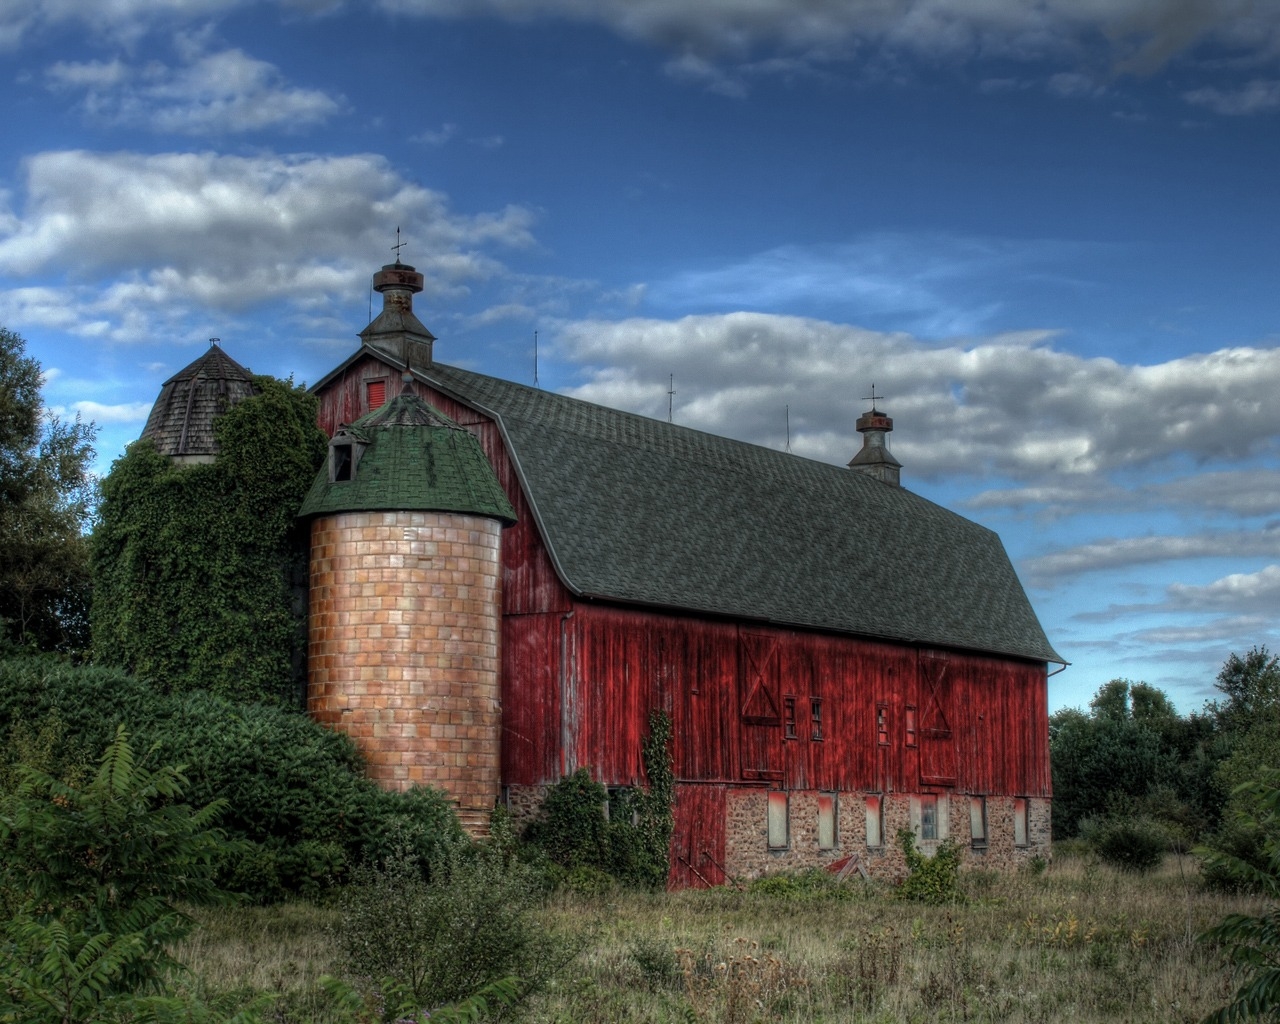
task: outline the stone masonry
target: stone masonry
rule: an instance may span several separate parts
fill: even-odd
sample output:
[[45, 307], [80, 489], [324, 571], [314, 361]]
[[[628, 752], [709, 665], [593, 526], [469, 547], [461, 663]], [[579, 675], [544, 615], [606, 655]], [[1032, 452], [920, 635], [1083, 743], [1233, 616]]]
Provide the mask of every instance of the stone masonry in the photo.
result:
[[308, 710], [317, 720], [350, 736], [367, 759], [370, 776], [386, 788], [402, 790], [416, 784], [442, 787], [456, 803], [465, 826], [481, 832], [500, 792], [500, 522], [490, 518], [439, 512], [358, 512], [318, 517], [312, 525]]
[[[897, 839], [899, 830], [912, 827], [911, 794], [888, 794], [881, 797], [881, 843], [871, 848], [867, 844], [867, 798], [875, 794], [847, 792], [836, 794], [836, 848], [821, 851], [818, 840], [818, 793], [814, 791], [790, 791], [787, 795], [787, 844], [775, 849], [768, 845], [767, 789], [745, 787], [728, 790], [726, 805], [726, 866], [729, 876], [741, 879], [827, 866], [854, 854], [871, 876], [895, 881], [906, 874], [905, 860]], [[1049, 799], [1026, 799], [1027, 844], [1015, 845], [1015, 798], [992, 796], [986, 800], [987, 838], [986, 845], [973, 845], [967, 795], [938, 793], [943, 834], [961, 845], [965, 869], [1007, 870], [1039, 857], [1048, 861], [1051, 855]], [[918, 841], [918, 847], [927, 854], [937, 848], [939, 841]]]

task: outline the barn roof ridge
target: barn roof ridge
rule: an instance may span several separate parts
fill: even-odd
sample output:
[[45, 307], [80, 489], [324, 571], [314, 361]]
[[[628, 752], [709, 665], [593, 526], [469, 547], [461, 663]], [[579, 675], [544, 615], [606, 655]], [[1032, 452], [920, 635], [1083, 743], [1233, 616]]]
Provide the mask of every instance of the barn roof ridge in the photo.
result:
[[996, 532], [912, 492], [842, 467], [436, 362], [407, 368], [383, 351], [364, 347], [312, 387], [317, 391], [366, 355], [411, 372], [421, 382], [494, 419], [504, 439], [547, 549], [564, 584], [580, 597], [726, 616], [787, 626], [1066, 664], [1049, 643]]

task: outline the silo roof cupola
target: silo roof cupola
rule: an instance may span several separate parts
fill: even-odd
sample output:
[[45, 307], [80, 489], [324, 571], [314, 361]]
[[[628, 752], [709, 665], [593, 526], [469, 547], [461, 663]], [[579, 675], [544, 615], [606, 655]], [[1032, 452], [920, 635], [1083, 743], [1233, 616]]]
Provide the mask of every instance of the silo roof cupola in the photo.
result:
[[219, 339], [212, 338], [208, 349], [196, 359], [166, 380], [144, 426], [141, 437], [151, 439], [159, 452], [179, 464], [212, 463], [219, 450], [213, 428], [216, 418], [239, 402], [259, 392], [251, 372], [233, 359], [220, 347]]
[[869, 399], [872, 403], [872, 409], [860, 416], [856, 422], [856, 428], [863, 436], [863, 446], [848, 464], [848, 468], [865, 474], [894, 486], [900, 486], [901, 464], [888, 449], [887, 436], [893, 429], [893, 419], [876, 408], [876, 401], [885, 397], [876, 394], [874, 384]]
[[421, 399], [412, 389], [412, 375], [406, 372], [403, 391], [388, 403], [338, 430], [331, 440], [327, 465], [321, 468], [299, 511], [301, 517], [361, 511], [431, 511], [478, 515], [514, 524], [516, 516], [477, 437]]

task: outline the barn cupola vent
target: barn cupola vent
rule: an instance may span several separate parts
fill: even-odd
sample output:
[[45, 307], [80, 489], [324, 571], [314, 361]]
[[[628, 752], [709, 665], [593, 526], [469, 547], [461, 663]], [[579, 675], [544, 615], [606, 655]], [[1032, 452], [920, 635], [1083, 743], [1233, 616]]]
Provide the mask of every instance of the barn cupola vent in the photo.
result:
[[887, 436], [893, 429], [893, 419], [876, 409], [876, 400], [885, 396], [876, 396], [874, 384], [869, 398], [873, 407], [856, 421], [856, 428], [863, 436], [863, 444], [861, 449], [848, 464], [849, 468], [894, 486], [900, 486], [901, 463], [888, 450]]
[[414, 314], [412, 306], [413, 295], [424, 290], [424, 277], [414, 267], [400, 262], [398, 258], [395, 263], [385, 265], [373, 275], [372, 288], [383, 297], [383, 309], [359, 335], [364, 344], [385, 354], [407, 367], [418, 368], [429, 366], [432, 361], [432, 348], [435, 337]]

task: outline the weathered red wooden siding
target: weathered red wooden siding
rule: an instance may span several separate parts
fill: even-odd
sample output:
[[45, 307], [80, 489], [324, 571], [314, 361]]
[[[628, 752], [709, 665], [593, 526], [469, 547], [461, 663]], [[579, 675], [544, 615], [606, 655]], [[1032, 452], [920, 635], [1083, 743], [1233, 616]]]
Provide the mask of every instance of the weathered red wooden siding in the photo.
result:
[[[651, 708], [663, 707], [673, 715], [675, 772], [680, 780], [770, 784], [798, 790], [918, 792], [925, 788], [947, 788], [966, 793], [1049, 796], [1046, 690], [1044, 666], [956, 652], [919, 650], [885, 643], [576, 602], [572, 619], [577, 670], [566, 678], [573, 730], [571, 767], [589, 765], [609, 785], [641, 781], [640, 746]], [[785, 708], [788, 697], [796, 701], [796, 737], [787, 739], [785, 717], [769, 725], [772, 714]], [[876, 719], [878, 705], [887, 709], [887, 743], [880, 744]], [[812, 700], [821, 700], [821, 739], [813, 739]], [[915, 708], [915, 746], [908, 745], [907, 707]], [[941, 672], [941, 683], [927, 675]]]

